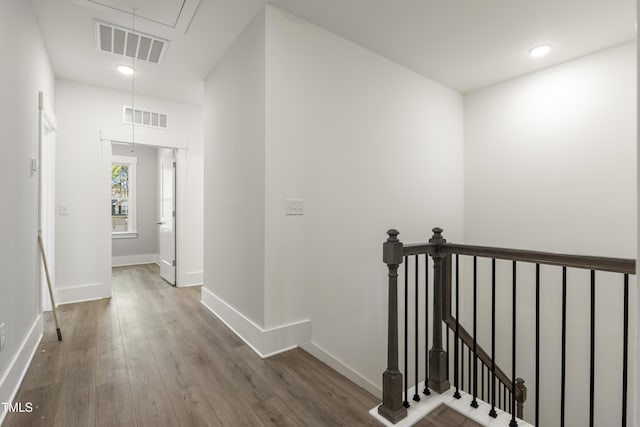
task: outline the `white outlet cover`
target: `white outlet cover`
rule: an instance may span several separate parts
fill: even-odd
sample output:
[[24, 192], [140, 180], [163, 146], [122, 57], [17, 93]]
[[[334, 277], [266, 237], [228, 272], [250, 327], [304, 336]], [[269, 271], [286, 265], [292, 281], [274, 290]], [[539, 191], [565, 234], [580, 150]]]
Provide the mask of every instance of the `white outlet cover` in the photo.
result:
[[304, 199], [285, 199], [285, 215], [304, 215]]

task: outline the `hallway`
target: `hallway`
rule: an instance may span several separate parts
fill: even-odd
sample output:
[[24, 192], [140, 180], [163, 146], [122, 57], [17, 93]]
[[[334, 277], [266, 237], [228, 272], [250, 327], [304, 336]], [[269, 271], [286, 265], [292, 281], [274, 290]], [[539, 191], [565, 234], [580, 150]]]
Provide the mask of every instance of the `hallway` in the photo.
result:
[[47, 316], [44, 336], [15, 400], [22, 403], [32, 402], [34, 412], [8, 415], [3, 426], [260, 426], [273, 425], [348, 426], [377, 425], [367, 412], [378, 400], [299, 348], [262, 360], [230, 330], [199, 303], [200, 287], [175, 288], [160, 279], [155, 265], [113, 268], [113, 298], [60, 306], [59, 314], [64, 341], [57, 342], [51, 315]]

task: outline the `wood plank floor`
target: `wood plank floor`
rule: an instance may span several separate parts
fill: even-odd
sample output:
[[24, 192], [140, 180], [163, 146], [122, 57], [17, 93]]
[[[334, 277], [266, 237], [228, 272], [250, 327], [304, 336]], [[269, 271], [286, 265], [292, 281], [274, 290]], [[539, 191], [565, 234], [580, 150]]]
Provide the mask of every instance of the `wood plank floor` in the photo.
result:
[[443, 404], [435, 409], [419, 422], [413, 425], [415, 427], [482, 427], [481, 425]]
[[378, 425], [367, 412], [378, 403], [377, 399], [302, 350], [294, 350], [262, 360], [231, 331], [199, 303], [200, 287], [173, 288], [160, 279], [156, 265], [113, 268], [113, 298], [103, 300], [60, 306], [59, 314], [64, 340], [60, 343], [56, 340], [55, 329], [50, 318], [46, 321], [45, 334], [16, 398], [18, 402], [32, 402], [35, 409], [31, 414], [9, 414], [3, 426], [128, 426], [373, 426]]

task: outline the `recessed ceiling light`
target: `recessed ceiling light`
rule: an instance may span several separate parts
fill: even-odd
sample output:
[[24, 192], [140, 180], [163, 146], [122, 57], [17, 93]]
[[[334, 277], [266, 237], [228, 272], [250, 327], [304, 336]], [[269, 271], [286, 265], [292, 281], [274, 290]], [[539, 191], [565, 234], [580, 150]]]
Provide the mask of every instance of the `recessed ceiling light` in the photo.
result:
[[545, 45], [540, 45], [533, 48], [529, 51], [530, 55], [537, 58], [542, 57], [546, 55], [550, 52], [551, 48], [551, 45], [547, 44], [543, 44]]
[[135, 73], [135, 71], [132, 67], [124, 65], [121, 65], [117, 67], [117, 70], [121, 73], [125, 75], [130, 75]]

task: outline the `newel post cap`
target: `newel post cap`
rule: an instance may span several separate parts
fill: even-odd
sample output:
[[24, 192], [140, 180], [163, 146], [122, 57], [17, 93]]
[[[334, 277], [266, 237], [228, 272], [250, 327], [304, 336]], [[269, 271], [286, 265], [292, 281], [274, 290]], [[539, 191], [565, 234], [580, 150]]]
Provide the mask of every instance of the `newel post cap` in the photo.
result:
[[403, 245], [398, 238], [399, 233], [396, 229], [391, 229], [387, 231], [388, 236], [387, 241], [383, 243], [383, 263], [390, 265], [398, 265], [402, 263], [403, 259]]
[[429, 243], [436, 244], [441, 244], [446, 243], [446, 239], [444, 239], [442, 235], [443, 229], [439, 227], [432, 228], [433, 234], [432, 238], [429, 239]]

